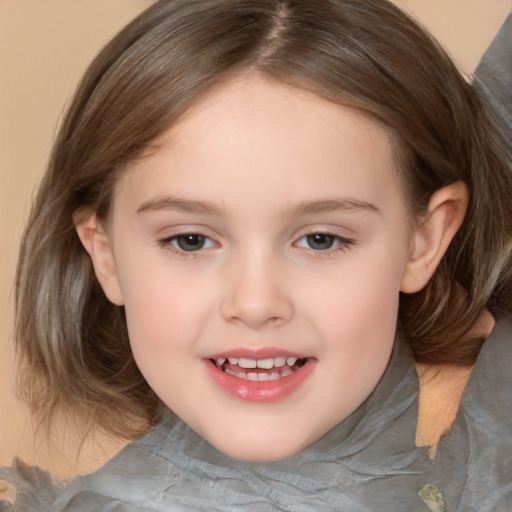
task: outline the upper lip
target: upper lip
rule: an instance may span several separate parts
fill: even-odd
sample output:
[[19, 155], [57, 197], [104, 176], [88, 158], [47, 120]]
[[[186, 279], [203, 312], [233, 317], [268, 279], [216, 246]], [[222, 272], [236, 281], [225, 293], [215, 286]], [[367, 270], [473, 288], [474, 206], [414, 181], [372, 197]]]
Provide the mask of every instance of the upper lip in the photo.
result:
[[265, 347], [263, 348], [241, 348], [225, 351], [210, 355], [206, 359], [215, 360], [219, 358], [241, 358], [257, 360], [264, 359], [271, 359], [279, 357], [295, 357], [298, 359], [304, 359], [309, 357], [309, 356], [280, 348], [272, 347]]

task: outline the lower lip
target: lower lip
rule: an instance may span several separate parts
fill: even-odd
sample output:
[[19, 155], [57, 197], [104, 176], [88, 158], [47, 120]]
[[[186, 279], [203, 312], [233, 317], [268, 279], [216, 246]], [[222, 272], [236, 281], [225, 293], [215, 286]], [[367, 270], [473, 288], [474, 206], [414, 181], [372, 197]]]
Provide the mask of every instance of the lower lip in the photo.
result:
[[264, 403], [273, 402], [281, 400], [295, 392], [303, 383], [312, 372], [316, 363], [314, 359], [308, 359], [305, 364], [290, 375], [282, 378], [271, 381], [251, 381], [232, 376], [224, 372], [218, 368], [209, 360], [205, 360], [210, 376], [215, 383], [226, 393], [231, 396], [238, 399], [249, 402]]

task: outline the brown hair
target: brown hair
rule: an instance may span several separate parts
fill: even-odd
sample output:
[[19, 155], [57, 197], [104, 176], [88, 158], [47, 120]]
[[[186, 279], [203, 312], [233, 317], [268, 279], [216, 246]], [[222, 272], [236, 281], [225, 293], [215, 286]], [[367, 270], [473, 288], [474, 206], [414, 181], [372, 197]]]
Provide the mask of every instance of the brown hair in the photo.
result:
[[130, 350], [123, 308], [111, 304], [105, 297], [75, 231], [73, 218], [79, 210], [107, 216], [115, 178], [160, 134], [179, 119], [198, 98], [216, 84], [241, 72], [253, 72], [269, 79], [311, 91], [335, 103], [352, 106], [385, 123], [398, 141], [399, 172], [405, 196], [415, 219], [425, 212], [432, 192], [462, 179], [471, 190], [468, 215], [430, 283], [418, 294], [402, 297], [399, 322], [419, 360], [472, 364], [482, 342], [465, 336], [486, 304], [495, 315], [511, 312], [512, 171], [500, 145], [498, 135], [473, 88], [463, 79], [440, 47], [400, 10], [384, 0], [163, 0], [153, 5], [110, 42], [88, 69], [62, 124], [23, 238], [17, 277], [16, 342], [21, 365], [21, 389], [34, 410], [48, 421], [62, 404], [80, 419], [92, 418], [116, 435], [134, 437], [159, 420], [160, 402], [139, 373]]

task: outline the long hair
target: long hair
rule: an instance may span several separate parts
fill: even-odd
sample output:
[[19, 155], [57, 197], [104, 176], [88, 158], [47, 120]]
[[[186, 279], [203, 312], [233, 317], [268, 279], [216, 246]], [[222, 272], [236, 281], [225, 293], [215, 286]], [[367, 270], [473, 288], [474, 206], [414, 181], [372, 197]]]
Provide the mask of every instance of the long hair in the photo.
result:
[[386, 0], [177, 0], [161, 0], [139, 16], [107, 45], [87, 70], [62, 123], [23, 238], [17, 276], [16, 303], [16, 340], [20, 366], [20, 386], [28, 403], [46, 421], [63, 405], [78, 419], [94, 418], [114, 435], [136, 437], [159, 419], [161, 403], [140, 374], [131, 355], [123, 308], [111, 304], [104, 295], [74, 228], [78, 216], [93, 212], [103, 219], [108, 216], [114, 184], [128, 164], [138, 158], [157, 136], [177, 122], [211, 87], [241, 73], [250, 73], [314, 93], [334, 103], [355, 108], [387, 126], [396, 141], [397, 169], [403, 193], [413, 220], [424, 214], [434, 191], [462, 179], [471, 191], [467, 217], [430, 282], [422, 292], [401, 298], [399, 323], [420, 361], [472, 364], [483, 341], [465, 336], [486, 305], [496, 315], [512, 311], [511, 241], [512, 237], [512, 171], [500, 144], [500, 139], [474, 89], [464, 79], [441, 48], [410, 18]]

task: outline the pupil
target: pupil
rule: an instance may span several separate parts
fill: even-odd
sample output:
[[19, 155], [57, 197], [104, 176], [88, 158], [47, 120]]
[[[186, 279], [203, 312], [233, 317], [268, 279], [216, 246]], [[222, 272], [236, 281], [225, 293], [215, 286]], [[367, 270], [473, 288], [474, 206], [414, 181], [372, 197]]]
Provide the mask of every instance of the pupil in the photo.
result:
[[328, 234], [316, 233], [307, 236], [307, 240], [308, 244], [312, 249], [319, 250], [325, 250], [329, 249], [334, 245], [335, 237]]
[[201, 235], [197, 234], [187, 234], [185, 235], [180, 235], [176, 240], [178, 245], [182, 250], [187, 251], [195, 251], [200, 249], [204, 246], [205, 242], [205, 237]]

